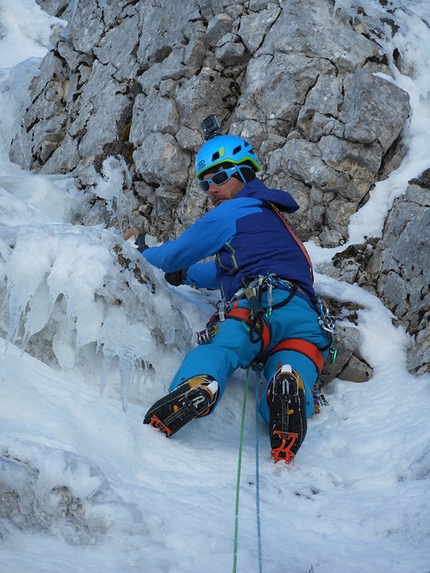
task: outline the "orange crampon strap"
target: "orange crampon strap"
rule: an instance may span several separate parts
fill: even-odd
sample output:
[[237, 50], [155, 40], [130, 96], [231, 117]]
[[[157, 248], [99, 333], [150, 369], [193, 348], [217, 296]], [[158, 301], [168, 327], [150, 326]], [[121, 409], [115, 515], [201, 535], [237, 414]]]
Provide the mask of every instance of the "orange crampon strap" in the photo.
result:
[[[280, 430], [275, 430], [274, 434], [278, 436], [282, 441], [280, 446], [276, 448], [272, 448], [271, 452], [271, 456], [276, 462], [281, 461], [285, 461], [287, 464], [294, 460], [295, 454], [290, 450], [293, 446], [298, 438], [298, 433], [290, 433], [284, 432]], [[287, 439], [289, 441], [287, 444]]]
[[155, 428], [163, 433], [168, 437], [172, 434], [172, 430], [168, 428], [165, 424], [162, 423], [158, 417], [154, 414], [151, 419], [149, 423], [150, 426]]
[[312, 343], [308, 341], [300, 339], [288, 339], [281, 342], [272, 349], [269, 356], [273, 355], [274, 353], [283, 350], [290, 350], [302, 353], [313, 362], [319, 374], [321, 374], [323, 369], [324, 363], [324, 358], [322, 352]]

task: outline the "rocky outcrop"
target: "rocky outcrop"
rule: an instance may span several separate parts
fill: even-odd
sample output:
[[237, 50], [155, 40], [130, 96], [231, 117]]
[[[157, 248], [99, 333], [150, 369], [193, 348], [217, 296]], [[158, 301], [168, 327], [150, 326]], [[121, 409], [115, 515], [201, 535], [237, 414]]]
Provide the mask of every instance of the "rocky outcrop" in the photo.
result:
[[[77, 184], [84, 190], [93, 188], [95, 171], [102, 172], [103, 160], [112, 155], [122, 157], [130, 170], [129, 200], [135, 208], [132, 221], [163, 240], [179, 234], [190, 221], [189, 203], [194, 207], [194, 156], [203, 141], [199, 123], [210, 113], [217, 113], [225, 130], [251, 139], [263, 165], [261, 176], [270, 185], [289, 190], [303, 206], [293, 221], [304, 239], [311, 237], [324, 246], [337, 246], [347, 239], [347, 223], [378, 177], [387, 155], [395, 153], [398, 137], [409, 112], [408, 95], [391, 82], [381, 47], [354, 29], [329, 0], [310, 0], [305, 11], [299, 2], [270, 2], [263, 0], [247, 2], [192, 0], [185, 10], [170, 10], [168, 0], [150, 4], [128, 0], [97, 5], [57, 0], [40, 0], [41, 7], [68, 21], [67, 34], [58, 39], [53, 50], [46, 56], [32, 88], [32, 104], [25, 116], [23, 129], [12, 144], [11, 159], [42, 173], [76, 173]], [[192, 217], [199, 216], [208, 206], [200, 200], [200, 212], [193, 210]], [[188, 214], [182, 218], [176, 217], [177, 212]]]
[[[408, 350], [408, 368], [417, 373], [428, 372], [430, 363], [430, 199], [430, 187], [427, 182], [427, 188], [415, 184], [409, 185], [405, 195], [397, 199], [386, 221], [384, 236], [378, 246], [372, 262], [377, 271], [377, 287], [379, 295], [385, 304], [396, 316], [416, 342]], [[426, 176], [417, 182], [425, 186]]]
[[[328, 247], [338, 247], [348, 239], [348, 220], [365, 201], [373, 185], [388, 174], [402, 159], [401, 131], [409, 113], [409, 96], [393, 82], [383, 49], [374, 41], [375, 21], [370, 25], [365, 16], [353, 22], [334, 7], [333, 0], [308, 0], [305, 5], [295, 0], [190, 0], [183, 10], [172, 10], [170, 0], [149, 3], [132, 0], [92, 3], [64, 0], [37, 0], [43, 9], [69, 22], [65, 32], [44, 59], [32, 87], [32, 103], [24, 116], [23, 125], [12, 144], [10, 155], [15, 162], [41, 173], [74, 173], [78, 187], [97, 196], [95, 180], [113, 156], [124, 171], [123, 189], [132, 211], [131, 222], [160, 239], [174, 238], [209, 208], [194, 181], [194, 156], [203, 142], [200, 123], [210, 113], [217, 113], [225, 131], [251, 139], [262, 163], [261, 178], [269, 185], [290, 191], [302, 207], [292, 220], [302, 239]], [[405, 204], [399, 199], [387, 223], [383, 242], [364, 245], [333, 262], [332, 271], [345, 280], [355, 280], [378, 293], [428, 348], [428, 332], [419, 325], [427, 318], [428, 295], [416, 285], [428, 275], [413, 262], [417, 256], [411, 245], [428, 214], [428, 204], [410, 198], [419, 192], [410, 189]], [[107, 226], [118, 225], [100, 197], [89, 212], [76, 215], [76, 222], [99, 222]], [[419, 370], [426, 356], [421, 352], [411, 357], [411, 365]], [[403, 239], [390, 245], [395, 225], [400, 225]]]

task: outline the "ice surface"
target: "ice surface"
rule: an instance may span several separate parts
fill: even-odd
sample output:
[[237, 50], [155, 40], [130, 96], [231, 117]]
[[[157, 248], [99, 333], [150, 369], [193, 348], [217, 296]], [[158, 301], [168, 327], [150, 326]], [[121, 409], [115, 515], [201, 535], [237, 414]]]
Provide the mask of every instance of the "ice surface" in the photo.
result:
[[122, 232], [122, 217], [124, 213], [128, 214], [128, 218], [130, 222], [130, 206], [123, 192], [123, 188], [130, 186], [129, 175], [124, 159], [120, 159], [110, 156], [103, 161], [101, 175], [97, 174], [93, 168], [93, 173], [94, 183], [92, 187], [92, 192], [97, 196], [105, 200], [108, 211], [116, 216], [120, 232]]
[[[105, 388], [111, 362], [116, 357], [119, 361], [119, 374], [121, 381], [121, 400], [125, 410], [128, 403], [128, 389], [134, 374], [139, 379], [143, 364], [148, 363], [157, 375], [164, 373], [164, 367], [159, 360], [171, 345], [175, 348], [169, 352], [177, 356], [191, 346], [192, 332], [179, 311], [171, 309], [179, 304], [174, 302], [174, 292], [146, 262], [134, 248], [108, 231], [59, 223], [7, 228], [0, 229], [0, 238], [5, 246], [2, 253], [3, 262], [2, 269], [7, 278], [6, 298], [8, 302], [10, 326], [6, 338], [6, 345], [20, 340], [24, 350], [33, 337], [46, 327], [55, 330], [52, 348], [55, 360], [64, 371], [77, 367], [84, 375], [85, 365], [80, 363], [80, 353], [83, 347], [91, 344], [103, 353], [104, 365], [101, 375], [101, 390]], [[37, 353], [37, 344], [33, 344], [33, 354], [41, 358]]]

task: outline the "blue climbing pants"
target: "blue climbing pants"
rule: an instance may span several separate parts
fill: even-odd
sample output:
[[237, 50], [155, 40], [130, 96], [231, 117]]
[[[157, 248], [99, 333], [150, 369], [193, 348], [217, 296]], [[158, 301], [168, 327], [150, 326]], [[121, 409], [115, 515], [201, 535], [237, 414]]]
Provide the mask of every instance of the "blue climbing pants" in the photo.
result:
[[[313, 387], [319, 375], [314, 363], [303, 353], [291, 350], [281, 350], [274, 353], [264, 363], [264, 356], [270, 354], [270, 351], [282, 341], [290, 339], [301, 339], [311, 342], [320, 349], [328, 346], [327, 334], [319, 325], [317, 312], [306, 301], [298, 296], [294, 296], [288, 303], [272, 311], [270, 318], [271, 338], [269, 346], [263, 356], [263, 372], [266, 383], [259, 405], [259, 411], [265, 422], [269, 423], [269, 411], [266, 399], [266, 391], [274, 375], [281, 365], [290, 364], [301, 376], [305, 384], [306, 410], [308, 418], [313, 411]], [[224, 392], [228, 378], [238, 368], [248, 366], [260, 352], [261, 344], [251, 342], [249, 328], [240, 320], [229, 318], [220, 323], [217, 333], [210, 342], [201, 344], [188, 353], [169, 387], [169, 392], [193, 376], [203, 374], [212, 376], [219, 384], [218, 404]], [[273, 306], [286, 299], [290, 293], [282, 288], [273, 289]], [[239, 301], [239, 308], [249, 308], [248, 300], [244, 299]], [[267, 293], [263, 293], [261, 304], [265, 309], [267, 305]], [[324, 350], [323, 357], [327, 356], [328, 350]]]

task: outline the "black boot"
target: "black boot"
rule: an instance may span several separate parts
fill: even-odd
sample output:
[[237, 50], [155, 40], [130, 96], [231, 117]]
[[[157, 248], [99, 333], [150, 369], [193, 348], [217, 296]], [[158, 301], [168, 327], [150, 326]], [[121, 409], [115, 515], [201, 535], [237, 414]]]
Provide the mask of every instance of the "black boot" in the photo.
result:
[[270, 422], [269, 429], [271, 445], [271, 456], [276, 462], [282, 460], [289, 464], [293, 460], [305, 437], [307, 429], [305, 390], [303, 381], [299, 374], [289, 365], [283, 365], [275, 375], [267, 393], [267, 400], [270, 412]]
[[197, 417], [203, 416], [208, 414], [215, 403], [218, 395], [218, 383], [210, 376], [204, 375], [200, 375], [192, 378], [180, 385], [174, 390], [156, 402], [148, 411], [145, 416], [143, 423], [149, 424], [164, 433], [168, 437], [170, 437], [186, 424]]

